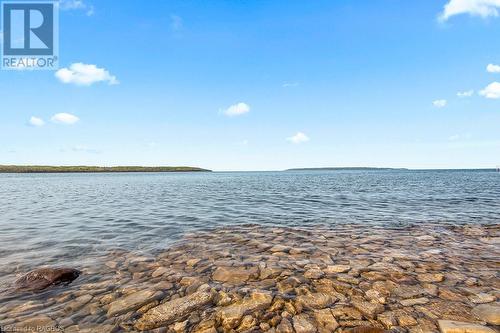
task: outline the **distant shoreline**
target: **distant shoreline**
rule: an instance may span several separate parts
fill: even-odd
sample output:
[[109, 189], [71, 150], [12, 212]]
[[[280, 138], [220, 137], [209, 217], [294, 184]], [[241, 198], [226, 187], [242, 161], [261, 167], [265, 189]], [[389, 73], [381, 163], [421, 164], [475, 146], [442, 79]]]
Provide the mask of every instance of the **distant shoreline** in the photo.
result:
[[154, 167], [132, 166], [117, 166], [111, 167], [89, 166], [33, 166], [11, 165], [0, 165], [0, 173], [102, 173], [125, 172], [212, 172], [210, 170], [197, 167], [177, 166], [172, 167], [168, 166]]
[[375, 170], [379, 171], [390, 170], [410, 170], [406, 168], [402, 168], [372, 167], [322, 167], [316, 168], [312, 167], [314, 168], [294, 168], [284, 170], [286, 171], [327, 171], [331, 170], [340, 171], [345, 170], [352, 171], [359, 170], [364, 171]]

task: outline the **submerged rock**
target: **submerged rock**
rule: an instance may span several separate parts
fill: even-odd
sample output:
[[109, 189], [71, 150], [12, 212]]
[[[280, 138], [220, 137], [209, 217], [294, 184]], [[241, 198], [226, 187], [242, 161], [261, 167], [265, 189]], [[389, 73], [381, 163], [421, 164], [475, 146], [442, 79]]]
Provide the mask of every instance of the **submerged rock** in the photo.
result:
[[492, 325], [500, 325], [500, 306], [497, 302], [496, 304], [484, 304], [476, 306], [472, 311], [476, 316]]
[[149, 303], [157, 299], [161, 296], [161, 292], [157, 292], [153, 290], [143, 290], [136, 292], [112, 302], [108, 310], [108, 317], [110, 317], [121, 314], [136, 310]]
[[240, 322], [244, 315], [251, 313], [258, 310], [264, 309], [270, 306], [274, 297], [270, 293], [257, 291], [252, 293], [250, 297], [242, 300], [231, 305], [224, 307], [220, 309], [217, 315], [221, 322], [223, 327], [227, 329], [231, 329], [236, 327]]
[[190, 295], [172, 300], [154, 307], [145, 313], [135, 324], [136, 329], [144, 331], [164, 326], [181, 321], [197, 309], [212, 302], [216, 294], [214, 290], [206, 288], [202, 288], [202, 289]]
[[75, 269], [69, 268], [41, 268], [29, 272], [18, 279], [15, 282], [16, 289], [20, 291], [39, 291], [43, 290], [52, 285], [57, 285], [63, 283], [69, 284], [79, 276], [81, 272]]
[[452, 321], [448, 320], [438, 320], [439, 327], [442, 333], [494, 333], [495, 331], [488, 327], [482, 325], [465, 322]]
[[345, 332], [352, 333], [383, 333], [387, 331], [377, 327], [367, 326], [360, 326], [348, 330]]

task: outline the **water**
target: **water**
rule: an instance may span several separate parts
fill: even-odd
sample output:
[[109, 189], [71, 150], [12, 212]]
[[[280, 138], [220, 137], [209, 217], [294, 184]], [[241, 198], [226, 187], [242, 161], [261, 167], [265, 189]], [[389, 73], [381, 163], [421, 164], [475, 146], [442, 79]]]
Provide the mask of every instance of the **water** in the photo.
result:
[[[437, 331], [437, 319], [485, 323], [470, 311], [479, 303], [496, 301], [498, 297], [498, 259], [500, 255], [500, 173], [489, 171], [350, 171], [214, 173], [31, 174], [0, 174], [0, 331], [29, 331], [44, 326], [44, 331], [95, 332], [141, 331], [148, 320], [139, 309], [185, 297], [204, 285], [220, 295], [231, 295], [231, 303], [252, 292], [269, 292], [275, 300], [285, 297], [297, 306], [298, 296], [315, 291], [333, 292], [340, 301], [331, 307], [355, 306], [352, 297], [363, 297], [366, 302], [372, 301], [366, 290], [383, 284], [388, 288], [415, 288], [426, 296], [423, 307], [404, 306], [405, 317], [410, 315], [417, 331]], [[16, 276], [42, 266], [67, 266], [81, 270], [81, 275], [70, 284], [53, 286], [35, 293], [14, 288]], [[188, 333], [201, 321], [211, 322], [219, 332], [222, 324], [216, 315], [225, 305], [212, 302], [176, 318], [178, 325], [190, 315]], [[393, 289], [387, 302], [378, 305], [385, 311], [402, 308], [401, 295]], [[253, 318], [281, 318], [282, 312], [280, 307], [252, 313]], [[353, 325], [351, 320], [345, 320], [341, 311], [337, 318], [341, 327]], [[329, 283], [345, 283], [339, 290], [328, 289]], [[300, 288], [285, 287], [290, 281], [301, 281]], [[333, 264], [342, 265], [342, 275]]]
[[0, 174], [0, 259], [0, 265], [27, 265], [52, 261], [71, 264], [94, 252], [116, 247], [146, 251], [165, 248], [187, 231], [203, 230], [223, 225], [256, 223], [262, 224], [302, 226], [356, 222], [387, 225], [427, 222], [460, 224], [467, 223], [497, 223], [500, 219], [500, 174], [488, 171], [302, 171], [298, 172], [198, 173], [54, 174]]

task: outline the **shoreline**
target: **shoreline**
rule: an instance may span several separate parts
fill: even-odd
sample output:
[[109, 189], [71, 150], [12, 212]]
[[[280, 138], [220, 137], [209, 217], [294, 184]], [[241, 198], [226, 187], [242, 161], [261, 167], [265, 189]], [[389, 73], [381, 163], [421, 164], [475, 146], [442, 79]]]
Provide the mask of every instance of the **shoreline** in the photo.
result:
[[33, 166], [11, 165], [0, 165], [0, 174], [5, 173], [116, 173], [120, 172], [123, 173], [128, 172], [132, 173], [143, 172], [149, 172], [153, 173], [158, 172], [212, 172], [211, 170], [195, 167], [178, 166], [170, 167], [154, 167], [132, 166], [115, 166], [111, 167], [89, 166]]
[[398, 332], [447, 332], [448, 321], [469, 323], [469, 332], [493, 332], [498, 329], [498, 302], [500, 283], [498, 268], [500, 225], [415, 225], [393, 228], [372, 228], [368, 226], [347, 224], [314, 229], [255, 225], [230, 226], [186, 234], [182, 240], [153, 255], [117, 250], [104, 254], [95, 265], [74, 268], [82, 269], [82, 275], [68, 286], [58, 286], [39, 294], [26, 294], [13, 298], [5, 297], [0, 308], [0, 324], [23, 329], [35, 324], [63, 328], [65, 332], [132, 331], [217, 333], [234, 330], [241, 332], [260, 331], [281, 333], [290, 332], [344, 332], [361, 327]]

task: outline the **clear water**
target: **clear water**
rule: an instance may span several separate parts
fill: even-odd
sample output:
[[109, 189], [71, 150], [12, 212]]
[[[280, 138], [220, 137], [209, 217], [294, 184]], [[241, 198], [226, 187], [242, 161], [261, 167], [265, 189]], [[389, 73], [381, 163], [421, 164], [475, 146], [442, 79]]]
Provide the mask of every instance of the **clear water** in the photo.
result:
[[167, 247], [186, 233], [221, 226], [254, 223], [258, 224], [312, 227], [319, 224], [331, 226], [340, 223], [361, 223], [368, 228], [372, 225], [393, 226], [424, 222], [454, 224], [485, 223], [500, 223], [500, 174], [492, 171], [301, 171], [297, 172], [198, 173], [50, 174], [0, 174], [0, 278], [43, 265], [58, 264], [78, 267], [83, 262], [95, 261], [111, 249], [120, 248], [142, 252], [150, 252]]

